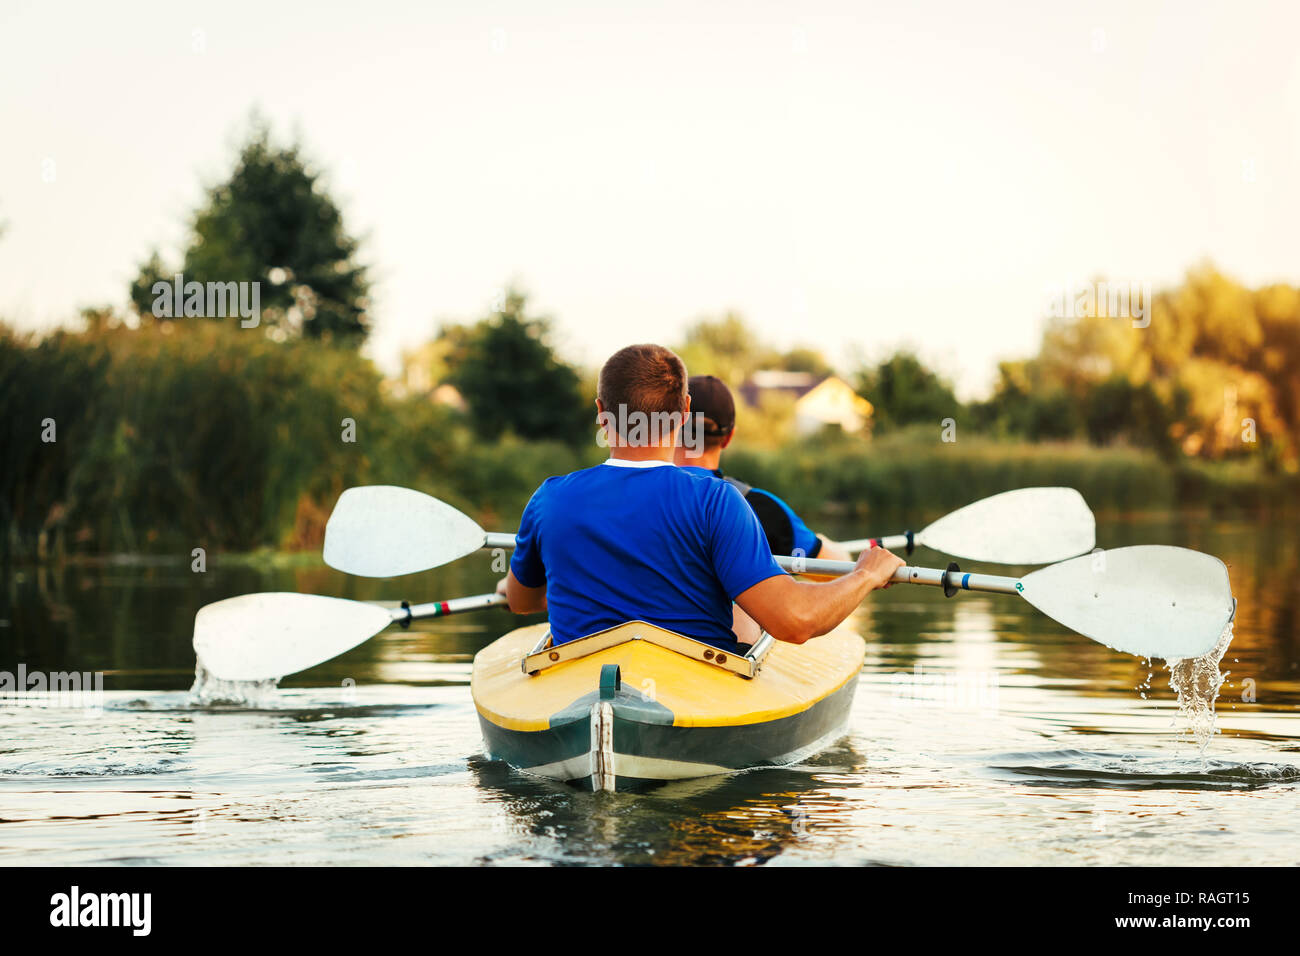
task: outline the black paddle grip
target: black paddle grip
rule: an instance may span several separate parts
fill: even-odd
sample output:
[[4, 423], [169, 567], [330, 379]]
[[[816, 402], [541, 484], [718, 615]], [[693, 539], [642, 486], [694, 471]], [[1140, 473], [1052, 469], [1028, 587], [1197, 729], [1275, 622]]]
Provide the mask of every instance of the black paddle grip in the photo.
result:
[[953, 581], [953, 575], [961, 571], [957, 563], [951, 562], [943, 574], [941, 580], [945, 597], [952, 598], [961, 588]]

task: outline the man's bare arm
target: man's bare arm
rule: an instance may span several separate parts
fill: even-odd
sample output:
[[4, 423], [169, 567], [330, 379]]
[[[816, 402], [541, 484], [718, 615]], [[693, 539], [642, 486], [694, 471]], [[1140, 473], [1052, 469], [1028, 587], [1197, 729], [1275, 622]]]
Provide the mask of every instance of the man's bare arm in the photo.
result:
[[905, 563], [885, 549], [877, 548], [863, 552], [852, 572], [827, 582], [798, 581], [788, 575], [778, 575], [760, 582], [737, 596], [736, 603], [765, 630], [778, 640], [799, 644], [832, 630], [845, 620], [871, 590], [887, 587], [894, 571]]
[[543, 612], [547, 609], [547, 591], [546, 584], [536, 588], [524, 586], [510, 570], [506, 577], [498, 584], [497, 592], [506, 595], [510, 610], [517, 614], [529, 614]]

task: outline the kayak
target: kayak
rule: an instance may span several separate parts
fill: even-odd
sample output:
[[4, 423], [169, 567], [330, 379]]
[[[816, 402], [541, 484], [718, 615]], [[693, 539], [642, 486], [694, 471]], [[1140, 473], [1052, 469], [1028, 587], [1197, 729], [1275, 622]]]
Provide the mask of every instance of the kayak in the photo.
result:
[[866, 647], [861, 637], [847, 624], [799, 646], [776, 641], [765, 635], [745, 653], [735, 654], [638, 620], [559, 645], [552, 644], [546, 623], [514, 630], [481, 650], [473, 660], [472, 691], [488, 755], [520, 770], [594, 791], [641, 790], [664, 782], [800, 762], [840, 738], [844, 734]]

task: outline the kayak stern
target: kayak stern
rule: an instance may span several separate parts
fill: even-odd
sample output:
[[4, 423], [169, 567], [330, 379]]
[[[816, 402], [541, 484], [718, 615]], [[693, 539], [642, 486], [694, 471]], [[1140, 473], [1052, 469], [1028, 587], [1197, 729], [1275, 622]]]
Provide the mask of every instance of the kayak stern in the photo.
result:
[[865, 647], [859, 636], [845, 628], [803, 646], [775, 646], [751, 680], [687, 655], [677, 642], [672, 649], [655, 644], [654, 625], [636, 621], [611, 631], [631, 629], [622, 642], [594, 641], [599, 650], [529, 675], [519, 665], [546, 626], [519, 629], [481, 651], [474, 663], [474, 695], [488, 755], [521, 770], [590, 790], [641, 790], [665, 782], [796, 763], [836, 741], [845, 731]]

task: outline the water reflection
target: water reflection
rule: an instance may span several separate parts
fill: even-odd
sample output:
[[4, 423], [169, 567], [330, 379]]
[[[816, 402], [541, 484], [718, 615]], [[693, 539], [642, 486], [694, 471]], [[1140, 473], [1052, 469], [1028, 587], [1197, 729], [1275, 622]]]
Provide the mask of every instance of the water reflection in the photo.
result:
[[[1120, 655], [1058, 627], [1013, 597], [961, 594], [949, 600], [933, 589], [899, 586], [871, 598], [855, 620], [869, 644], [848, 738], [803, 766], [674, 785], [644, 794], [584, 794], [485, 760], [467, 685], [473, 653], [519, 621], [498, 610], [390, 630], [336, 660], [293, 677], [261, 709], [196, 707], [186, 697], [195, 672], [190, 642], [194, 613], [205, 603], [252, 591], [295, 590], [368, 600], [430, 600], [490, 590], [496, 578], [486, 554], [431, 573], [386, 582], [347, 578], [309, 558], [290, 563], [211, 562], [207, 574], [192, 574], [187, 563], [106, 562], [8, 571], [0, 592], [0, 670], [105, 670], [109, 701], [103, 713], [0, 707], [0, 862], [91, 863], [561, 863], [776, 865], [795, 863], [1199, 863], [1207, 854], [1248, 845], [1260, 866], [1295, 862], [1294, 801], [1300, 786], [1300, 634], [1300, 525], [1171, 517], [1102, 523], [1100, 544], [1177, 543], [1218, 554], [1228, 563], [1238, 607], [1235, 636], [1221, 667], [1230, 672], [1217, 705], [1221, 730], [1202, 762], [1194, 744], [1182, 738], [1164, 666]], [[946, 693], [963, 682], [996, 689], [994, 699]], [[914, 563], [939, 567], [942, 557], [918, 551]]]
[[[476, 555], [438, 572], [385, 581], [349, 577], [309, 557], [281, 560], [226, 562], [213, 558], [206, 573], [192, 573], [188, 562], [106, 560], [7, 570], [0, 609], [0, 669], [14, 670], [20, 661], [31, 671], [104, 670], [107, 689], [171, 690], [191, 686], [195, 662], [191, 643], [194, 617], [201, 606], [236, 595], [260, 591], [296, 591], [363, 600], [434, 600], [491, 590], [497, 580], [486, 559]], [[497, 610], [430, 625], [418, 622], [407, 632], [396, 628], [337, 660], [288, 681], [289, 686], [335, 685], [348, 678], [358, 683], [467, 681], [468, 669], [430, 666], [469, 662], [480, 647], [515, 623], [507, 613]]]
[[505, 812], [519, 832], [546, 842], [548, 851], [567, 862], [612, 863], [623, 865], [762, 865], [810, 839], [844, 810], [840, 802], [824, 800], [822, 767], [838, 771], [865, 766], [865, 758], [846, 741], [800, 767], [760, 769], [741, 774], [667, 783], [643, 794], [581, 794], [561, 784], [514, 771], [505, 764], [478, 756], [470, 763], [478, 785], [491, 802]]

